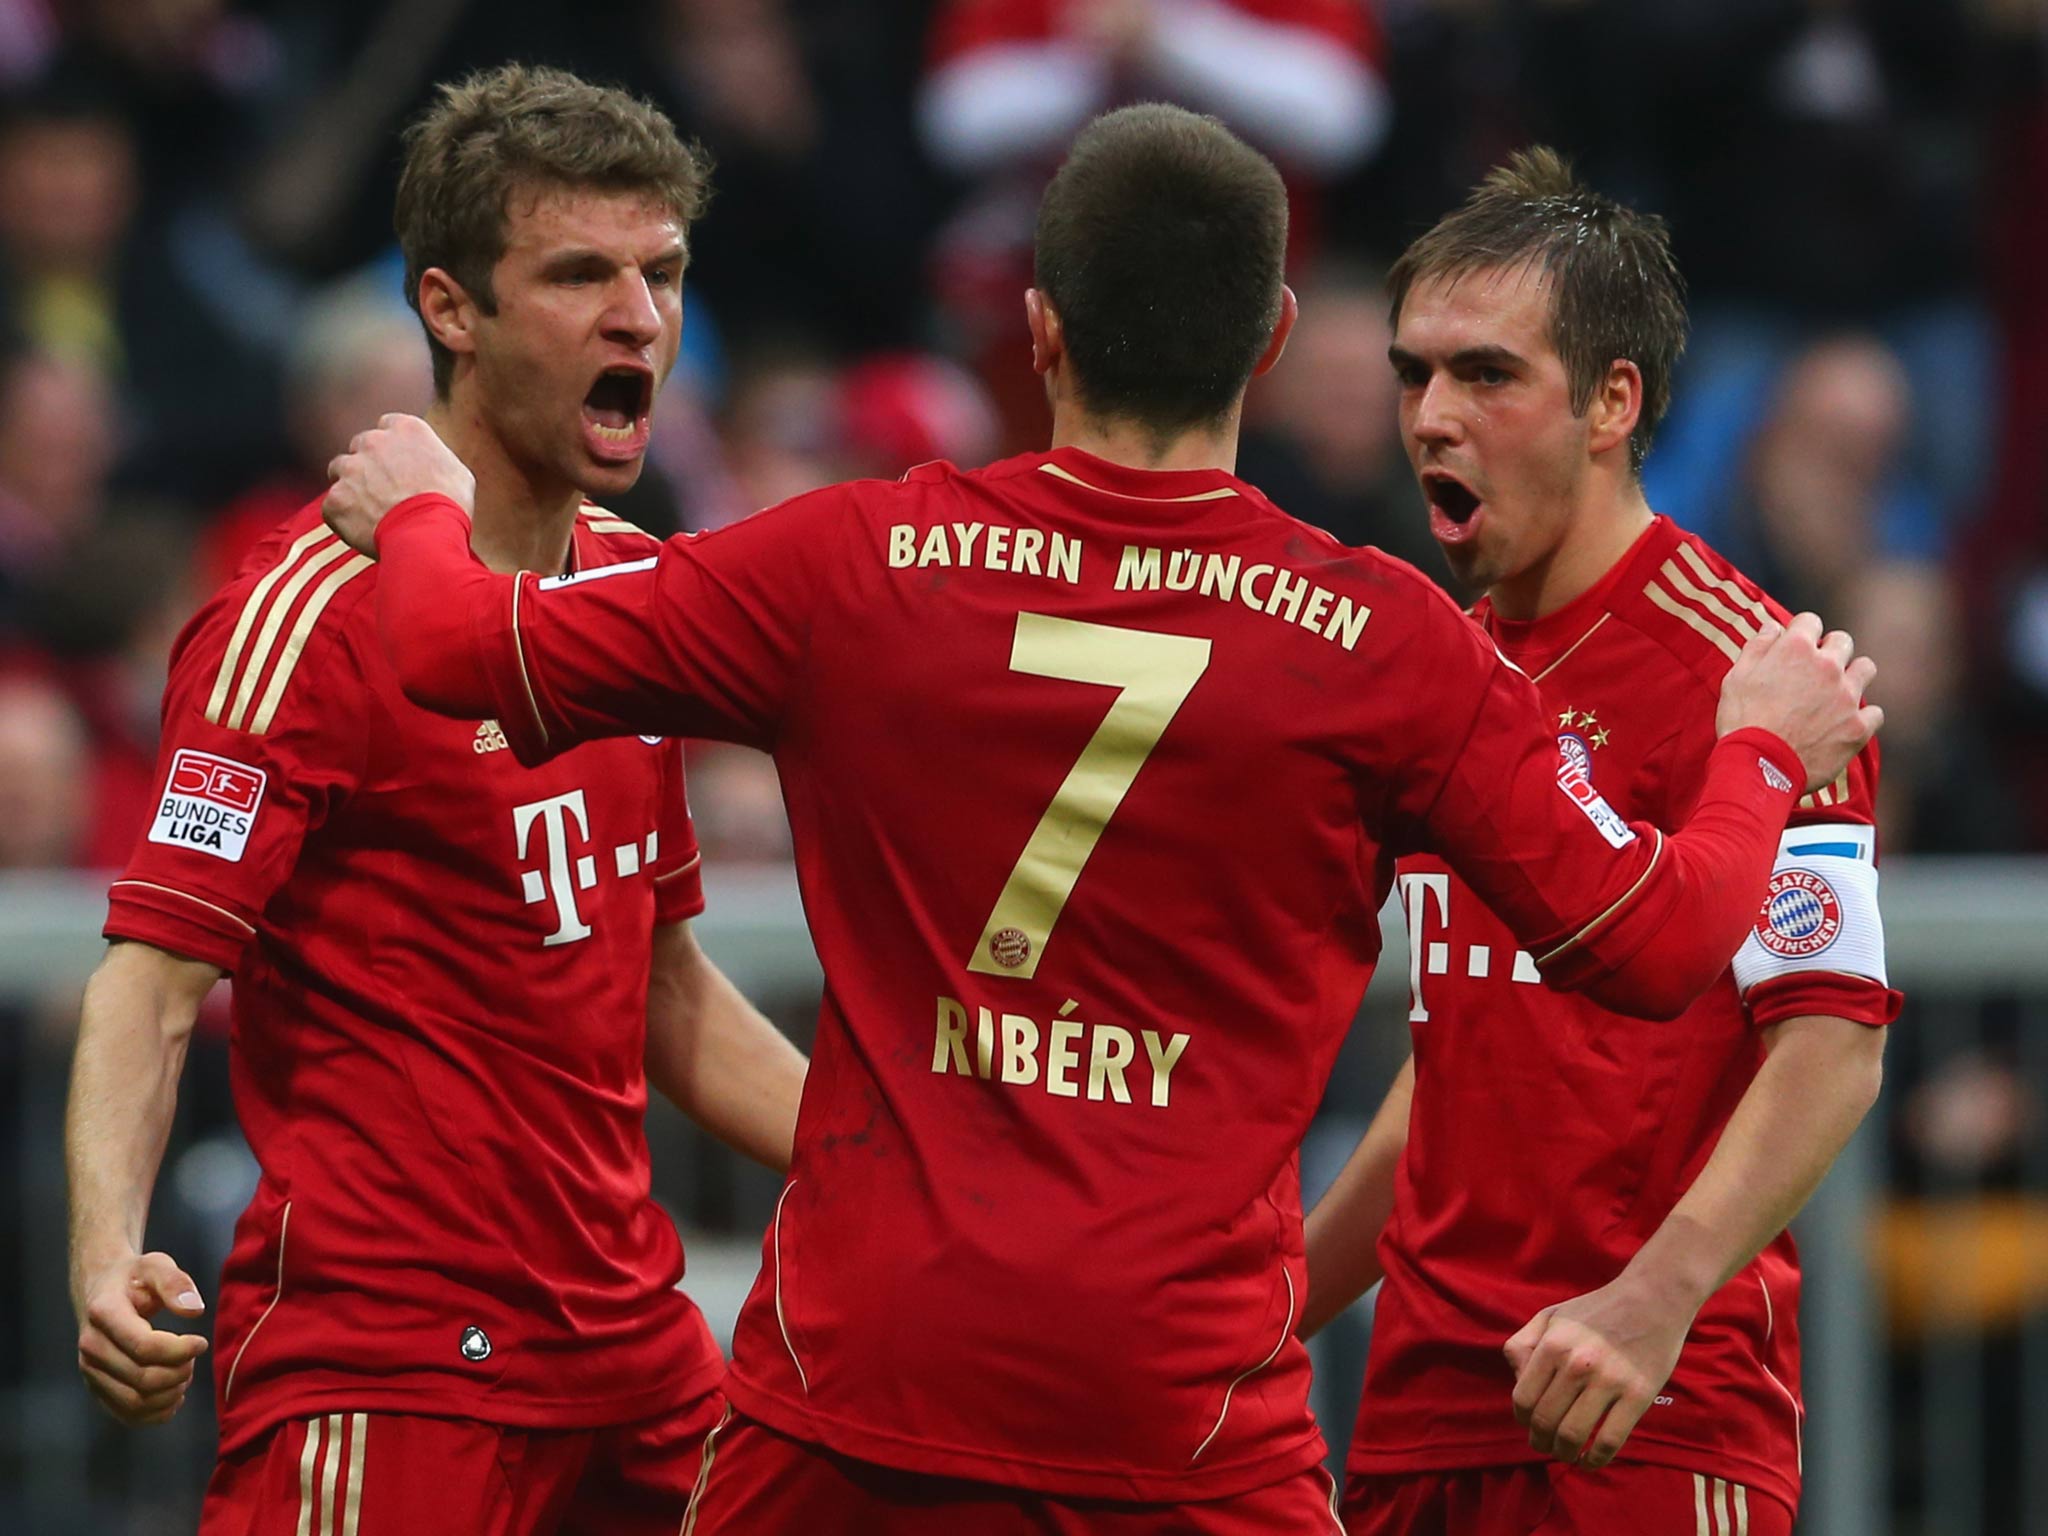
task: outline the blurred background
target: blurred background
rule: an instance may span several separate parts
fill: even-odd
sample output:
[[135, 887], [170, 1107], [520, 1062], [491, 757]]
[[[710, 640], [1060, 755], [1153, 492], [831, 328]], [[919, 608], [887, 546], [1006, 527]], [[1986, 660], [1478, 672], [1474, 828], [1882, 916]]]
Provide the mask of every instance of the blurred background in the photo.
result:
[[[693, 238], [683, 364], [660, 402], [648, 475], [616, 510], [656, 532], [712, 527], [817, 484], [946, 457], [967, 465], [1041, 444], [1047, 423], [1021, 317], [1035, 198], [1072, 130], [1103, 107], [1161, 97], [1218, 114], [1283, 166], [1294, 196], [1291, 274], [1304, 316], [1283, 366], [1253, 389], [1240, 470], [1286, 508], [1349, 541], [1382, 544], [1445, 579], [1397, 446], [1381, 271], [1507, 151], [1536, 139], [1559, 145], [1597, 186], [1669, 218], [1692, 293], [1694, 339], [1647, 480], [1653, 505], [1700, 531], [1791, 607], [1816, 606], [1880, 659], [1887, 720], [1882, 832], [1894, 980], [1909, 990], [1880, 1107], [1799, 1227], [1807, 1258], [1808, 1536], [2039, 1536], [2048, 1531], [2048, 82], [2048, 0], [497, 0], [0, 0], [0, 1105], [0, 1531], [52, 1535], [191, 1531], [214, 1431], [202, 1392], [170, 1428], [129, 1434], [97, 1416], [75, 1376], [65, 1287], [60, 1116], [80, 984], [98, 956], [105, 882], [146, 822], [166, 651], [183, 620], [273, 522], [319, 492], [326, 459], [383, 410], [421, 408], [430, 383], [389, 229], [399, 130], [438, 79], [510, 58], [558, 63], [650, 96], [717, 156], [716, 201]], [[704, 748], [691, 782], [709, 872], [706, 947], [801, 1040], [808, 1039], [818, 977], [796, 905], [776, 784], [765, 758]], [[209, 1284], [255, 1174], [233, 1125], [220, 1006], [195, 1045], [150, 1234]], [[776, 1185], [656, 1107], [656, 1188], [691, 1238], [691, 1284], [723, 1327], [751, 1277]], [[1303, 1160], [1311, 1197], [1345, 1157], [1405, 1049], [1405, 961], [1398, 925]], [[1334, 1444], [1348, 1433], [1369, 1322], [1368, 1302], [1320, 1341], [1320, 1406]]]

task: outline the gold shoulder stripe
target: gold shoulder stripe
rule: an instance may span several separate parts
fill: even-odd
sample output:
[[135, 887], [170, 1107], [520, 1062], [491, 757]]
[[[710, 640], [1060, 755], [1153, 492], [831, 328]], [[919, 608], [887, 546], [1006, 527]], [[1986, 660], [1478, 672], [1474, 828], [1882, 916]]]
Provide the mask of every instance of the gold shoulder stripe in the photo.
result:
[[1146, 497], [1106, 489], [1081, 479], [1057, 464], [1046, 462], [1038, 466], [1040, 471], [1099, 494], [1114, 496], [1127, 500], [1174, 503], [1188, 503], [1205, 502], [1236, 497], [1239, 493], [1232, 487], [1218, 487], [1207, 491], [1174, 497]]
[[1753, 623], [1727, 606], [1715, 595], [1700, 588], [1682, 571], [1675, 560], [1667, 559], [1660, 569], [1679, 595], [1690, 600], [1729, 627], [1740, 641], [1746, 641], [1754, 636], [1757, 630]]
[[1653, 579], [1645, 585], [1644, 593], [1654, 604], [1680, 620], [1716, 646], [1731, 663], [1739, 657], [1740, 649], [1725, 632], [1670, 596]]
[[1746, 592], [1736, 582], [1715, 574], [1694, 546], [1689, 543], [1680, 543], [1679, 552], [1702, 582], [1717, 589], [1750, 614], [1760, 624], [1769, 620], [1770, 614], [1763, 603]]
[[598, 520], [593, 518], [586, 523], [588, 531], [599, 533], [625, 533], [634, 534], [653, 540], [656, 536], [635, 524], [619, 519]]
[[348, 547], [337, 538], [311, 552], [275, 594], [249, 652], [234, 698], [222, 723], [233, 729], [244, 730], [257, 684], [267, 665], [286, 617], [301, 593], [321, 571], [350, 555]]
[[279, 561], [255, 586], [246, 600], [226, 649], [204, 714], [208, 722], [221, 724], [221, 714], [248, 635], [272, 590], [306, 551], [324, 539], [334, 537], [324, 526], [317, 526], [295, 540]]
[[353, 554], [322, 581], [301, 610], [286, 641], [249, 729], [255, 734], [264, 734], [271, 724], [285, 689], [298, 663], [305, 645], [322, 612], [339, 589], [371, 566], [371, 559]]

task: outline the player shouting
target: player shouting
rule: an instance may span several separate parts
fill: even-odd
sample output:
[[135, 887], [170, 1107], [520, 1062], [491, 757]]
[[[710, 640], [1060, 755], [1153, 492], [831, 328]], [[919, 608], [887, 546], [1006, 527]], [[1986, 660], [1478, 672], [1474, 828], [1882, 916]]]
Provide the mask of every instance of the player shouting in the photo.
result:
[[[1878, 759], [1875, 745], [1798, 805], [1741, 951], [1676, 1025], [1650, 1029], [1605, 1001], [1541, 988], [1511, 911], [1447, 860], [1418, 853], [1398, 866], [1413, 947], [1412, 1056], [1348, 1168], [1308, 1221], [1312, 1329], [1384, 1274], [1344, 1505], [1352, 1536], [1517, 1536], [1536, 1531], [1695, 1531], [1705, 1536], [1785, 1536], [1799, 1493], [1798, 1267], [1787, 1226], [1875, 1098], [1884, 1032], [1899, 1003], [1887, 986], [1871, 817]], [[1685, 338], [1681, 289], [1662, 225], [1592, 193], [1547, 149], [1518, 156], [1405, 253], [1391, 274], [1401, 426], [1438, 541], [1459, 577], [1487, 593], [1474, 612], [1488, 636], [1537, 683], [1567, 772], [1634, 820], [1668, 828], [1684, 821], [1714, 774], [1717, 694], [1751, 637], [1785, 615], [1727, 562], [1647, 506], [1637, 477]]]
[[[72, 1268], [86, 1382], [121, 1419], [145, 1423], [177, 1411], [204, 1340], [150, 1327], [157, 1309], [198, 1316], [198, 1289], [167, 1255], [139, 1250], [195, 1009], [221, 972], [234, 975], [231, 1066], [238, 1113], [262, 1172], [223, 1275], [214, 1352], [221, 1441], [202, 1532], [673, 1533], [717, 1412], [721, 1358], [694, 1304], [676, 1288], [684, 1258], [672, 1221], [651, 1201], [643, 1118], [648, 1080], [728, 1142], [775, 1167], [787, 1164], [804, 1062], [698, 951], [686, 920], [703, 905], [677, 746], [652, 736], [595, 742], [527, 768], [493, 719], [452, 721], [408, 704], [372, 632], [377, 569], [327, 531], [315, 505], [287, 521], [179, 638], [165, 702], [160, 810], [110, 897], [110, 951], [87, 992], [71, 1098]], [[656, 542], [583, 500], [625, 490], [640, 472], [650, 402], [677, 355], [686, 227], [704, 195], [703, 167], [653, 108], [552, 71], [506, 68], [446, 89], [411, 133], [396, 214], [411, 290], [432, 350], [439, 427], [476, 479], [472, 550], [486, 568], [562, 580], [655, 554]]]
[[1246, 382], [1278, 357], [1295, 314], [1282, 280], [1286, 199], [1275, 168], [1211, 120], [1156, 105], [1115, 112], [1085, 130], [1042, 201], [1027, 320], [1054, 413], [1053, 448], [966, 473], [943, 464], [805, 496], [713, 535], [672, 540], [646, 567], [553, 587], [486, 572], [465, 549], [467, 474], [417, 418], [391, 417], [338, 462], [328, 515], [356, 545], [382, 549], [379, 627], [411, 696], [438, 709], [498, 708], [516, 753], [538, 763], [586, 738], [660, 729], [750, 742], [776, 754], [827, 991], [791, 1169], [736, 1338], [731, 1421], [707, 1449], [693, 1532], [718, 1533], [1326, 1532], [1335, 1528], [1296, 1326], [1306, 1292], [1295, 1151], [1374, 960], [1393, 853], [1435, 847], [1503, 909], [1553, 979], [1630, 1007], [1676, 1010], [1726, 964], [1760, 899], [1780, 830], [1803, 781], [1832, 778], [1876, 722], [1856, 704], [1868, 668], [1805, 621], [1761, 643], [1729, 680], [1725, 737], [1688, 828], [1669, 838], [1561, 782], [1533, 690], [1451, 603], [1408, 567], [1297, 525], [1230, 472]]

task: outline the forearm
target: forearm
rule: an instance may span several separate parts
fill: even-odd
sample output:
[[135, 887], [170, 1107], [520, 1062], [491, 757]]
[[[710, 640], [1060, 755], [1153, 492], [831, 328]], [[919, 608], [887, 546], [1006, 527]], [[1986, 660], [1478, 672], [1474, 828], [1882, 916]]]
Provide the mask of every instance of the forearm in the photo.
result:
[[421, 496], [395, 507], [376, 528], [379, 569], [376, 599], [379, 638], [403, 691], [413, 703], [438, 713], [466, 719], [490, 717], [499, 710], [477, 644], [480, 620], [498, 605], [510, 603], [513, 577], [495, 575], [474, 558], [469, 546], [469, 516], [455, 503], [440, 496]]
[[1760, 732], [1740, 732], [1717, 744], [1695, 812], [1680, 830], [1664, 837], [1655, 865], [1643, 876], [1643, 888], [1591, 925], [1584, 939], [1538, 960], [1547, 981], [1580, 990], [1611, 1010], [1654, 1021], [1674, 1018], [1719, 977], [1754, 922], [1770, 878], [1780, 837], [1794, 802], [1791, 789], [1778, 789], [1763, 771], [1766, 754], [1776, 759], [1780, 782], [1798, 771], [1797, 760], [1781, 741]]
[[1383, 1276], [1376, 1243], [1392, 1211], [1396, 1170], [1406, 1141], [1414, 1078], [1412, 1056], [1403, 1066], [1360, 1143], [1333, 1184], [1305, 1220], [1305, 1235], [1309, 1286], [1298, 1334], [1310, 1338]]
[[804, 1055], [751, 1004], [699, 948], [685, 923], [658, 928], [649, 990], [646, 1066], [650, 1084], [728, 1147], [777, 1171], [787, 1171], [792, 1155], [795, 1125], [807, 1064]]
[[1844, 1019], [1815, 1016], [1791, 1019], [1767, 1032], [1768, 1055], [1730, 1119], [1701, 1174], [1630, 1263], [1625, 1273], [1646, 1287], [1694, 1310], [1749, 1262], [1787, 1226], [1814, 1191], [1873, 1103], [1881, 1080], [1884, 1031]]
[[86, 988], [69, 1092], [65, 1134], [70, 1203], [70, 1275], [74, 1299], [81, 1297], [87, 1277], [141, 1247], [151, 1193], [175, 1115], [177, 1090], [198, 1002], [218, 972], [194, 962], [173, 960], [142, 945], [118, 944], [110, 952]]

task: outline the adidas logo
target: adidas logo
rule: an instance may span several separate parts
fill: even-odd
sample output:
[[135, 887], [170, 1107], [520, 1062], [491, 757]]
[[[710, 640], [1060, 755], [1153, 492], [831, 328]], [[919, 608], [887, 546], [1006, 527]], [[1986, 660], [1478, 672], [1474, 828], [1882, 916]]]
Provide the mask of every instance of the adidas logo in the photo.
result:
[[1793, 788], [1792, 782], [1785, 774], [1766, 758], [1760, 755], [1758, 759], [1758, 763], [1767, 784], [1773, 789], [1783, 793], [1790, 793]]
[[487, 719], [479, 722], [471, 750], [480, 755], [509, 748], [509, 742], [498, 722], [494, 719]]

